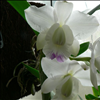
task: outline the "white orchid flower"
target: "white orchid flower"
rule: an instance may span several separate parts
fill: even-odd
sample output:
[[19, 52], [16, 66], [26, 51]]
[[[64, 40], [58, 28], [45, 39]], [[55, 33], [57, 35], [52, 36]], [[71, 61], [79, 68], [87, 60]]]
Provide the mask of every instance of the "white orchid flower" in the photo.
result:
[[96, 31], [99, 24], [95, 17], [93, 16], [88, 15], [81, 12], [77, 11], [72, 12], [73, 8], [73, 4], [68, 2], [58, 1], [56, 1], [54, 7], [48, 6], [47, 5], [39, 8], [34, 6], [31, 6], [25, 10], [25, 16], [28, 23], [31, 27], [40, 33], [37, 38], [37, 44], [36, 42], [37, 48], [38, 50], [43, 49], [44, 54], [49, 58], [52, 59], [56, 58], [59, 62], [62, 62], [70, 56], [71, 54], [76, 56], [80, 48], [79, 43], [77, 39], [83, 39], [88, 36], [95, 32]]
[[[79, 80], [83, 86], [92, 86], [92, 84], [90, 80], [90, 71], [88, 70], [85, 71], [79, 64], [78, 62], [74, 61], [70, 61], [69, 59], [64, 62], [60, 63], [59, 61], [58, 63], [56, 59], [52, 60], [45, 57], [46, 58], [43, 58], [41, 63], [42, 67], [43, 70], [47, 77], [48, 77], [44, 82], [41, 88], [41, 90], [43, 93], [47, 93], [55, 89], [56, 89], [57, 95], [58, 98], [62, 98], [62, 99], [66, 98], [67, 99], [68, 97], [68, 100], [71, 98], [77, 97], [76, 96], [78, 92], [78, 90], [79, 84], [78, 86]], [[100, 85], [100, 74], [98, 74], [98, 78], [99, 76], [98, 81]]]
[[[98, 90], [97, 77], [97, 69], [100, 73], [100, 36], [93, 44], [91, 43], [90, 42], [90, 47], [89, 47], [91, 51], [91, 55], [90, 66], [90, 71], [91, 81], [94, 87]], [[93, 40], [91, 41], [93, 42]], [[100, 78], [100, 77], [99, 76], [99, 78]]]

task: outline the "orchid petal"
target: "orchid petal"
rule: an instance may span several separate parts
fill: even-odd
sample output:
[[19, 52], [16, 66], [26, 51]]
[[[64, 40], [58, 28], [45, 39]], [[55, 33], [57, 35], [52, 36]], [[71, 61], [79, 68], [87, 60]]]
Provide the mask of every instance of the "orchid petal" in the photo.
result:
[[100, 73], [100, 56], [99, 56], [95, 58], [95, 65], [96, 67], [99, 71]]
[[36, 44], [37, 50], [39, 50], [43, 48], [45, 44], [46, 41], [45, 40], [46, 34], [48, 30], [46, 30], [42, 32], [38, 35]]
[[63, 25], [65, 22], [69, 17], [71, 13], [73, 8], [73, 4], [68, 2], [63, 2], [59, 1], [61, 2], [55, 2], [54, 8], [56, 13], [58, 17], [58, 20], [61, 25]]
[[78, 62], [80, 65], [84, 70], [88, 70], [89, 68], [90, 67], [86, 65], [85, 62], [81, 61], [78, 61]]
[[[52, 50], [54, 46], [55, 47], [55, 45], [53, 44], [53, 42], [52, 42], [52, 36], [53, 36], [53, 34], [58, 27], [59, 27], [59, 24], [57, 23], [53, 24], [48, 31], [45, 39], [46, 39], [46, 43], [43, 49], [43, 52], [46, 55], [46, 57], [50, 58], [53, 52], [55, 53], [55, 51]], [[51, 48], [52, 47], [52, 48]]]
[[93, 14], [97, 19], [100, 25], [100, 10], [98, 10], [93, 13]]
[[68, 49], [71, 54], [75, 56], [77, 56], [78, 53], [80, 48], [80, 44], [79, 44], [78, 40], [74, 39], [73, 43]]
[[94, 54], [95, 58], [99, 56], [100, 54], [100, 38], [98, 38], [97, 41], [96, 40], [93, 44], [94, 47], [95, 45], [94, 50]]
[[59, 23], [56, 23], [52, 25], [48, 31], [47, 35], [46, 36], [46, 40], [47, 42], [50, 41], [50, 38], [51, 40], [54, 33], [59, 26]]
[[71, 77], [69, 74], [68, 76], [67, 76], [64, 78], [63, 79], [56, 88], [56, 93], [59, 95], [63, 94], [61, 92], [62, 87], [64, 84], [64, 83], [68, 81]]
[[[70, 78], [69, 77], [66, 77], [67, 81], [64, 80], [62, 81], [61, 84], [58, 85], [57, 89], [56, 89], [56, 96], [57, 96], [57, 100], [62, 100], [63, 98], [64, 100], [77, 100], [77, 98], [78, 97], [77, 95], [79, 90], [79, 81], [75, 78], [74, 77], [70, 77]], [[72, 80], [71, 82], [72, 83], [72, 87], [71, 88], [72, 88], [72, 91], [71, 94], [68, 96], [65, 95], [66, 93], [64, 94], [61, 92], [61, 90], [65, 82], [66, 83], [71, 78]], [[69, 88], [69, 84], [65, 88], [66, 88], [67, 93], [69, 91], [70, 88]], [[68, 88], [69, 88], [69, 89]], [[67, 90], [68, 90], [68, 91]], [[68, 95], [68, 94], [67, 94]]]
[[63, 96], [63, 97], [67, 97], [71, 95], [73, 86], [72, 79], [71, 77], [62, 85], [61, 92]]
[[74, 76], [76, 78], [80, 81], [83, 86], [93, 86], [90, 80], [90, 70], [81, 70], [77, 72]]
[[57, 62], [57, 60], [56, 59], [52, 60], [45, 57], [44, 59], [43, 57], [41, 63], [43, 71], [47, 76], [48, 77], [52, 77], [58, 75], [63, 75], [67, 72], [68, 68], [69, 67], [65, 67], [68, 66], [68, 61], [62, 62], [64, 63]]
[[94, 87], [98, 90], [97, 80], [96, 73], [93, 72], [91, 68], [90, 69], [90, 78], [92, 83]]
[[95, 63], [94, 52], [92, 50], [91, 57], [90, 64], [92, 72], [95, 73], [96, 73]]
[[79, 71], [82, 70], [82, 69], [78, 62], [76, 61], [69, 61], [69, 69], [68, 73], [72, 74], [73, 77], [74, 75], [75, 74]]
[[[69, 34], [68, 33], [65, 33], [66, 36], [67, 38], [68, 39], [67, 42], [64, 43], [64, 41], [63, 42], [61, 41], [61, 43], [64, 43], [63, 45], [57, 45], [56, 43], [53, 43], [58, 40], [53, 41], [53, 35], [55, 34], [55, 32], [60, 27], [59, 24], [57, 23], [51, 26], [51, 28], [48, 31], [47, 35], [46, 35], [46, 43], [45, 46], [44, 45], [43, 52], [46, 55], [46, 57], [51, 58], [51, 59], [57, 58], [58, 61], [60, 60], [60, 61], [63, 61], [66, 59], [71, 55], [70, 52], [68, 50], [69, 45], [71, 45], [72, 42], [73, 42], [73, 35], [70, 35], [70, 34], [73, 34], [69, 31], [70, 29], [66, 26], [67, 30], [68, 30]], [[68, 37], [70, 37], [71, 39], [69, 40], [69, 38]], [[65, 32], [65, 30], [63, 30]], [[56, 38], [56, 36], [54, 36]], [[68, 41], [69, 40], [69, 42]], [[62, 27], [63, 28], [63, 27]], [[68, 30], [69, 29], [69, 30]], [[66, 34], [67, 34], [67, 35]], [[62, 36], [63, 37], [63, 36]], [[58, 38], [59, 38], [59, 37]], [[67, 43], [68, 42], [68, 43]], [[52, 47], [52, 48], [51, 48]]]
[[78, 11], [74, 11], [71, 15], [69, 19], [66, 24], [71, 28], [75, 37], [79, 39], [83, 39], [93, 34], [97, 29], [99, 25], [99, 24], [96, 18], [93, 16], [88, 15], [84, 13]]
[[73, 92], [76, 94], [78, 94], [79, 90], [79, 80], [77, 78], [73, 77], [72, 76], [73, 86]]
[[[95, 47], [95, 46], [100, 44], [100, 36], [99, 39], [98, 37], [94, 43], [93, 44], [94, 49]], [[93, 42], [93, 35], [91, 35], [91, 39]]]
[[60, 83], [62, 79], [62, 75], [56, 75], [58, 76], [51, 77], [46, 79], [42, 85], [41, 90], [43, 93], [48, 93], [55, 89], [59, 84]]
[[97, 84], [100, 85], [100, 73], [96, 73], [97, 79]]
[[59, 45], [64, 45], [66, 40], [65, 35], [65, 34], [62, 27], [58, 27], [55, 31], [52, 37], [52, 40], [54, 44]]
[[70, 45], [73, 43], [74, 39], [72, 31], [68, 25], [63, 25], [62, 27], [64, 31], [66, 39], [66, 43]]
[[39, 32], [41, 32], [46, 29], [49, 28], [50, 28], [50, 26], [54, 24], [55, 20], [54, 22], [53, 8], [49, 6], [44, 6], [40, 8], [38, 8], [35, 6], [31, 6], [25, 10], [25, 16], [28, 23], [33, 29]]

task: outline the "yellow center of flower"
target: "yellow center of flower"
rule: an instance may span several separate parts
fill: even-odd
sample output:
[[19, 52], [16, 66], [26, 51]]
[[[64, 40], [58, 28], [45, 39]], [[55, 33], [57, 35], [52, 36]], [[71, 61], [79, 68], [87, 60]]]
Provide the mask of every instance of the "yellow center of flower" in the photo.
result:
[[68, 76], [73, 76], [73, 71], [70, 71], [70, 72], [64, 75], [63, 78], [67, 77]]
[[59, 46], [64, 45], [66, 40], [65, 38], [65, 34], [62, 28], [63, 27], [58, 27], [54, 33], [52, 39], [54, 44], [58, 45]]

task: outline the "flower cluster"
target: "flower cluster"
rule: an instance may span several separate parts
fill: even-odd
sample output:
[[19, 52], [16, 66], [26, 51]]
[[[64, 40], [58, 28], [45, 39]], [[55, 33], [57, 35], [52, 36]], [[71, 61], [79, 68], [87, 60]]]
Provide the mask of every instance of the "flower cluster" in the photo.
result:
[[[72, 55], [76, 57], [80, 49], [79, 39], [80, 40], [82, 40], [87, 37], [92, 35], [97, 29], [99, 25], [98, 21], [97, 20], [94, 16], [86, 14], [82, 12], [76, 11], [73, 12], [73, 4], [69, 2], [57, 1], [54, 6], [55, 7], [47, 6], [48, 5], [38, 8], [34, 6], [31, 6], [25, 10], [25, 16], [28, 23], [31, 27], [40, 33], [37, 38], [36, 45], [38, 50], [43, 49], [43, 53], [44, 53], [46, 57], [42, 58], [41, 64], [43, 71], [46, 75], [48, 77], [44, 82], [41, 88], [42, 92], [44, 93], [48, 93], [52, 91], [53, 90], [55, 90], [56, 95], [52, 98], [54, 99], [61, 100], [77, 100], [78, 94], [79, 82], [84, 86], [94, 86], [97, 90], [100, 83], [100, 75], [97, 71], [97, 69], [100, 73], [100, 52], [99, 54], [100, 48], [100, 38], [92, 44], [90, 42], [91, 58], [90, 63], [90, 67], [85, 64], [84, 62], [80, 62], [73, 60], [72, 61], [68, 58]], [[83, 70], [83, 67], [86, 67], [85, 70]]]
[[52, 59], [56, 58], [59, 62], [63, 62], [65, 60], [71, 55], [72, 55], [76, 56], [80, 48], [79, 43], [77, 39], [83, 39], [88, 36], [94, 33], [97, 29], [99, 24], [95, 17], [94, 16], [90, 16], [84, 13], [77, 11], [72, 12], [73, 6], [73, 4], [71, 3], [59, 1], [55, 3], [54, 7], [48, 6], [44, 6], [40, 8], [34, 7], [36, 6], [30, 6], [27, 10], [26, 8], [25, 13], [26, 19], [30, 26], [37, 31], [40, 32], [37, 39], [37, 48], [38, 50], [43, 49], [43, 53], [49, 58]]

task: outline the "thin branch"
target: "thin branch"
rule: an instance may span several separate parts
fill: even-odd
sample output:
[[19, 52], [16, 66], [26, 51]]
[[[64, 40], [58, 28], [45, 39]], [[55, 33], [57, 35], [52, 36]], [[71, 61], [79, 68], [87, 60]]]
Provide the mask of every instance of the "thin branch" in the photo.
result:
[[52, 0], [50, 0], [51, 5], [52, 7]]

